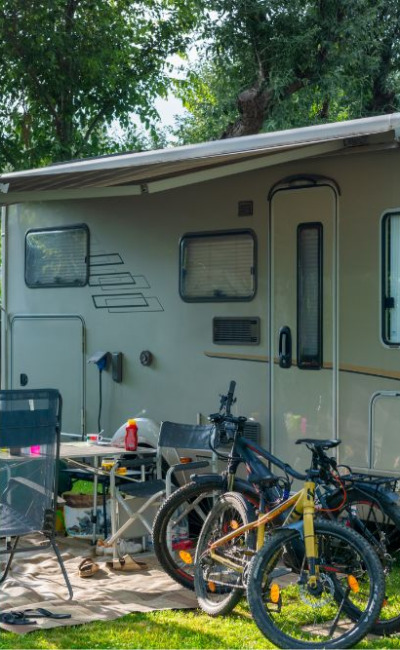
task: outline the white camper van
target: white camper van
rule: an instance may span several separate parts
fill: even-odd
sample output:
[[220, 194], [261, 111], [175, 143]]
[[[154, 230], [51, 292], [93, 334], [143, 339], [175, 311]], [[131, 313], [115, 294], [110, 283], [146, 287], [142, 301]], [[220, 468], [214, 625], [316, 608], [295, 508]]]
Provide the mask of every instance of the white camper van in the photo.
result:
[[400, 472], [400, 150], [398, 141], [400, 114], [396, 114], [163, 150], [74, 161], [34, 170], [4, 174], [0, 178], [3, 256], [1, 328], [1, 387], [58, 387], [64, 398], [63, 429], [80, 434], [98, 430], [99, 401], [102, 396], [101, 426], [109, 436], [128, 418], [140, 414], [158, 421], [200, 422], [217, 407], [219, 395], [233, 378], [237, 381], [237, 412], [251, 418], [247, 431], [276, 453], [301, 469], [308, 453], [292, 443], [299, 437], [341, 438], [340, 460], [355, 467], [385, 473]]

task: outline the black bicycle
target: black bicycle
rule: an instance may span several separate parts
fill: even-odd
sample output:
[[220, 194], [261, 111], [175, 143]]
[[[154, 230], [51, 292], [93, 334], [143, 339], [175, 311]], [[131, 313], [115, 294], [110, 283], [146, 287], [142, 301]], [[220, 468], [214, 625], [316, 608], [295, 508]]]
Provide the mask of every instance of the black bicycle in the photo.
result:
[[[165, 571], [175, 580], [189, 589], [193, 589], [194, 559], [199, 534], [207, 516], [221, 494], [233, 491], [241, 493], [255, 510], [260, 507], [260, 499], [264, 500], [266, 511], [287, 498], [291, 487], [290, 474], [301, 481], [302, 476], [288, 465], [252, 441], [246, 439], [243, 434], [246, 417], [232, 417], [231, 408], [234, 398], [235, 382], [231, 382], [227, 395], [222, 395], [219, 413], [210, 415], [210, 419], [215, 425], [215, 434], [210, 447], [227, 462], [226, 470], [220, 474], [210, 474], [191, 477], [191, 482], [174, 492], [160, 508], [154, 521], [153, 530], [154, 551]], [[386, 577], [386, 598], [379, 620], [374, 624], [373, 633], [382, 635], [389, 634], [400, 630], [400, 599], [398, 585], [400, 581], [400, 520], [399, 495], [396, 491], [396, 479], [384, 477], [375, 478], [368, 475], [354, 474], [347, 467], [348, 475], [341, 476], [335, 459], [321, 450], [319, 459], [321, 474], [317, 487], [319, 514], [325, 518], [340, 519], [360, 533], [373, 545], [383, 564]], [[278, 477], [261, 461], [260, 456], [283, 472], [283, 476]], [[237, 469], [242, 464], [246, 468], [247, 480], [237, 477]], [[228, 454], [220, 449], [218, 445], [221, 440], [232, 444]], [[173, 534], [176, 529], [184, 529], [183, 539]]]
[[[209, 419], [215, 426], [215, 431], [210, 441], [210, 448], [218, 457], [226, 463], [226, 470], [220, 474], [209, 474], [192, 476], [190, 482], [173, 493], [161, 506], [156, 515], [153, 525], [153, 545], [155, 554], [165, 571], [176, 581], [189, 589], [193, 589], [194, 558], [198, 538], [206, 517], [220, 495], [232, 491], [240, 492], [249, 502], [258, 507], [261, 495], [267, 508], [271, 508], [289, 496], [290, 484], [287, 469], [291, 470], [291, 475], [301, 480], [302, 475], [258, 445], [244, 437], [244, 428], [247, 418], [233, 416], [231, 411], [236, 383], [231, 381], [227, 395], [222, 395], [219, 412], [209, 415]], [[276, 476], [261, 459], [262, 458], [280, 468], [284, 476]], [[240, 478], [237, 474], [240, 465], [244, 465], [248, 480]], [[228, 453], [224, 445], [230, 445]]]

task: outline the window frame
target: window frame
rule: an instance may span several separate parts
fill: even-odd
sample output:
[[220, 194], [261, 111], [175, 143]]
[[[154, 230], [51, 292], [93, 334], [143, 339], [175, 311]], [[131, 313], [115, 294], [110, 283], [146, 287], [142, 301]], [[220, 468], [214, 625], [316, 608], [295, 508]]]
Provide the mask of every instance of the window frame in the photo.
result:
[[[82, 223], [65, 226], [54, 226], [42, 228], [33, 228], [26, 231], [25, 236], [24, 261], [24, 278], [26, 286], [31, 289], [44, 289], [48, 288], [52, 289], [75, 288], [81, 288], [88, 285], [90, 272], [89, 266], [90, 246], [90, 231], [88, 226]], [[53, 283], [33, 284], [28, 281], [27, 274], [28, 264], [27, 266], [28, 248], [28, 236], [33, 233], [63, 232], [73, 230], [81, 230], [86, 232], [86, 275], [84, 281], [78, 284], [75, 282], [64, 282], [59, 284]]]
[[[323, 233], [324, 231], [322, 222], [304, 222], [297, 225], [297, 252], [296, 269], [297, 273], [296, 290], [297, 295], [296, 342], [296, 351], [297, 367], [302, 370], [319, 370], [323, 368]], [[318, 234], [318, 307], [317, 334], [317, 344], [318, 348], [317, 353], [312, 360], [301, 359], [300, 350], [301, 333], [300, 316], [300, 266], [301, 262], [300, 257], [300, 233], [305, 230], [312, 230], [316, 230]]]
[[[381, 277], [380, 285], [381, 289], [380, 300], [380, 313], [381, 315], [380, 330], [381, 339], [384, 345], [390, 348], [400, 348], [400, 339], [396, 342], [390, 340], [387, 335], [389, 328], [389, 324], [386, 323], [386, 311], [392, 307], [384, 303], [392, 297], [386, 295], [386, 282], [389, 274], [390, 250], [386, 244], [387, 236], [386, 230], [387, 224], [391, 217], [396, 216], [400, 218], [400, 209], [392, 209], [384, 212], [381, 217], [381, 226], [380, 228], [381, 240], [380, 244], [381, 248], [381, 263], [380, 267]], [[400, 254], [400, 247], [399, 249], [399, 256]]]
[[[249, 302], [255, 298], [257, 291], [257, 277], [258, 273], [257, 252], [257, 240], [256, 233], [250, 228], [208, 231], [199, 231], [186, 233], [180, 238], [179, 247], [179, 293], [180, 297], [183, 301], [188, 303], [223, 302]], [[193, 297], [189, 297], [184, 294], [183, 267], [183, 253], [186, 239], [191, 239], [211, 237], [216, 238], [230, 235], [249, 235], [253, 241], [253, 262], [252, 266], [253, 286], [252, 294], [245, 297], [225, 296], [221, 297], [217, 296]]]

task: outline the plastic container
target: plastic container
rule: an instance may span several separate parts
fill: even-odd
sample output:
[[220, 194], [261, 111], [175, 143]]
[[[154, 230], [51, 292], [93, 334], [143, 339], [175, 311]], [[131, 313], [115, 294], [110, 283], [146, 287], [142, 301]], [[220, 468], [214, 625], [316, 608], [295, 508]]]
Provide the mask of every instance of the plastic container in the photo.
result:
[[[86, 494], [64, 493], [63, 498], [65, 499], [64, 512], [64, 518], [66, 534], [72, 537], [91, 538], [93, 534], [92, 512], [93, 506], [93, 496]], [[97, 523], [97, 534], [104, 536], [105, 529], [104, 524], [104, 515], [102, 506], [99, 502], [96, 509]], [[106, 500], [106, 514], [108, 531], [111, 530], [111, 509], [110, 499]]]
[[100, 434], [94, 433], [89, 433], [91, 434], [87, 434], [86, 438], [87, 440], [87, 444], [91, 445], [92, 444], [98, 444], [99, 441], [101, 437]]
[[135, 419], [129, 419], [126, 426], [125, 439], [125, 449], [128, 451], [136, 451], [138, 444], [138, 427]]
[[[160, 423], [150, 419], [144, 418], [134, 418], [138, 427], [138, 444], [144, 443], [147, 446], [157, 448], [160, 427]], [[125, 440], [126, 428], [129, 422], [125, 421], [114, 434], [110, 442], [113, 447], [125, 448]]]

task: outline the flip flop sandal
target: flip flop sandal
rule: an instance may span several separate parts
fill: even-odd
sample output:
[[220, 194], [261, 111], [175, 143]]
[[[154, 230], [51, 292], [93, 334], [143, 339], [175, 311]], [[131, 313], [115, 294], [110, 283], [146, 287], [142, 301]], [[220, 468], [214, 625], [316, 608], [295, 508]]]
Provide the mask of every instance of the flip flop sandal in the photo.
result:
[[124, 557], [119, 559], [115, 559], [111, 562], [107, 562], [107, 566], [115, 570], [122, 571], [130, 572], [135, 571], [142, 571], [148, 569], [148, 565], [144, 562], [134, 560], [131, 556], [125, 555]]
[[99, 565], [90, 558], [84, 558], [78, 567], [79, 575], [82, 578], [90, 577], [99, 571]]
[[28, 609], [23, 611], [22, 613], [25, 617], [30, 618], [43, 618], [62, 619], [66, 619], [71, 618], [71, 614], [54, 613], [40, 607], [36, 609]]
[[24, 615], [24, 612], [20, 612], [16, 611], [17, 612], [12, 612], [4, 613], [0, 614], [0, 622], [9, 625], [33, 625], [37, 623], [35, 620], [32, 620]]

